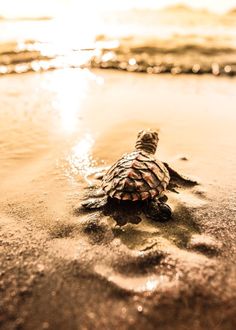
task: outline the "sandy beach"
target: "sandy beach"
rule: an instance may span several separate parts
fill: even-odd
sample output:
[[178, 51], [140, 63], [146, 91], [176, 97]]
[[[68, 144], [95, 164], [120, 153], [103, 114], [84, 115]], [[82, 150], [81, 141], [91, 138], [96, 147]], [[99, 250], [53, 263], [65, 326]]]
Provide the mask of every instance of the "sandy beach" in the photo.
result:
[[[0, 194], [0, 329], [194, 329], [208, 329], [231, 330], [236, 328], [236, 243], [236, 147], [235, 79], [206, 76], [158, 76], [97, 70], [66, 69], [47, 73], [3, 76], [0, 80], [1, 107], [0, 116], [1, 145], [0, 162], [1, 187]], [[113, 218], [98, 211], [90, 212], [75, 212], [85, 195], [96, 171], [111, 164], [124, 153], [132, 150], [138, 130], [151, 127], [159, 131], [160, 140], [156, 155], [181, 173], [198, 181], [198, 185], [190, 189], [179, 188], [179, 194], [168, 192], [169, 202], [174, 212], [173, 219], [165, 223], [155, 222], [142, 217], [142, 222], [136, 225], [128, 223], [120, 228]]]

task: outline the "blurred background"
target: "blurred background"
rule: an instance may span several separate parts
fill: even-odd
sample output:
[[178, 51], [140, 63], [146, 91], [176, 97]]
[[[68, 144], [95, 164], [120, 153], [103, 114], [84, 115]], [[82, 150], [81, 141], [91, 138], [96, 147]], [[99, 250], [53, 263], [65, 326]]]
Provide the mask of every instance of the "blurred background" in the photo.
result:
[[152, 0], [88, 1], [84, 2], [73, 0], [24, 0], [20, 1], [14, 0], [5, 1], [0, 0], [0, 75], [14, 72], [39, 71], [68, 66], [73, 67], [85, 66], [154, 73], [170, 72], [174, 74], [185, 73], [212, 73], [216, 75], [234, 75], [236, 68], [236, 0], [207, 0], [203, 1], [183, 0], [166, 0], [156, 1]]

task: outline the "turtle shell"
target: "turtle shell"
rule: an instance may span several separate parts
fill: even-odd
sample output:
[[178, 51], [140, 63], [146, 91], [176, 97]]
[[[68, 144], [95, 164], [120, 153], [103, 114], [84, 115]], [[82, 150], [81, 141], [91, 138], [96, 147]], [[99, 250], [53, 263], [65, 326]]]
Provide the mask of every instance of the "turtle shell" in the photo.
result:
[[128, 200], [135, 201], [148, 199], [152, 199], [155, 197], [160, 195], [166, 188], [170, 179], [169, 173], [163, 163], [155, 159], [155, 157], [143, 151], [135, 151], [125, 155], [114, 164], [108, 171], [103, 178], [102, 187], [108, 196], [122, 200]]

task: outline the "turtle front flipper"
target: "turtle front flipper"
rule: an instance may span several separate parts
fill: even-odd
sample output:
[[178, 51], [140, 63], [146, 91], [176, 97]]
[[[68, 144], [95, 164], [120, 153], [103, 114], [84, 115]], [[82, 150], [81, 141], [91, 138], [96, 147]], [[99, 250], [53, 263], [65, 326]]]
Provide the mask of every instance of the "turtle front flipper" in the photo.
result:
[[86, 209], [99, 209], [103, 207], [107, 204], [107, 200], [108, 200], [107, 196], [104, 196], [100, 198], [90, 198], [86, 200], [81, 203], [81, 206]]
[[192, 180], [180, 174], [169, 166], [169, 164], [165, 162], [163, 162], [169, 173], [170, 177], [170, 181], [167, 187], [168, 190], [176, 192], [175, 188], [181, 186], [188, 188], [195, 187], [193, 186], [198, 185], [198, 182], [194, 180]]

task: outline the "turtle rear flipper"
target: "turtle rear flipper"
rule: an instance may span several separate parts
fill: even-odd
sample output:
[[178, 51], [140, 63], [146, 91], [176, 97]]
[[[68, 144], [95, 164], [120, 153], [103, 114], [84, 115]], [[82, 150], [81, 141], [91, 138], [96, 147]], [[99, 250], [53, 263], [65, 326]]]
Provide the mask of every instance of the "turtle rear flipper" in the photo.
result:
[[101, 198], [90, 198], [86, 200], [81, 203], [81, 206], [86, 209], [99, 209], [103, 207], [107, 204], [107, 196], [105, 196]]
[[161, 202], [157, 199], [154, 200], [149, 202], [148, 206], [147, 204], [146, 212], [145, 212], [147, 217], [153, 219], [151, 220], [163, 222], [170, 220], [172, 216], [172, 211], [169, 205], [163, 202]]

